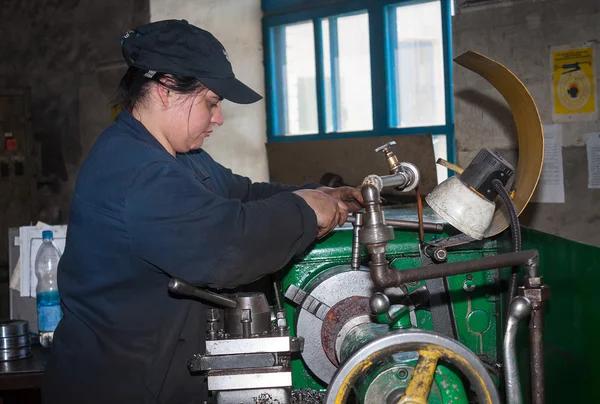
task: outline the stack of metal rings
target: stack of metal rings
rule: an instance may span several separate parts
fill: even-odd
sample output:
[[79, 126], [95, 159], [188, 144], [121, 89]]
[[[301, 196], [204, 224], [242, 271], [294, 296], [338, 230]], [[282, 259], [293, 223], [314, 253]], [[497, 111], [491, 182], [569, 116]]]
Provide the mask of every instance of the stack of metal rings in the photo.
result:
[[22, 359], [31, 356], [31, 340], [29, 326], [28, 322], [23, 320], [0, 320], [0, 361], [6, 361]]

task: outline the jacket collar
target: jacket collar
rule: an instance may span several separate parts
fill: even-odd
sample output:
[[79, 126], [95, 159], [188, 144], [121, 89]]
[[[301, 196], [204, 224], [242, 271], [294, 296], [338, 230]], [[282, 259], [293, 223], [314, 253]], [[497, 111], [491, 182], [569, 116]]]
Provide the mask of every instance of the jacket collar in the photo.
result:
[[160, 143], [148, 130], [145, 126], [132, 115], [130, 111], [123, 109], [116, 118], [115, 123], [123, 128], [128, 133], [138, 139], [148, 144], [158, 148], [168, 153]]
[[[124, 128], [126, 132], [152, 147], [158, 148], [171, 156], [164, 147], [148, 130], [143, 124], [132, 115], [130, 111], [123, 109], [116, 118], [115, 123]], [[199, 180], [204, 181], [211, 177], [208, 173], [192, 156], [204, 153], [205, 152], [201, 149], [188, 152], [189, 153], [176, 153], [176, 160], [185, 167], [193, 172]]]

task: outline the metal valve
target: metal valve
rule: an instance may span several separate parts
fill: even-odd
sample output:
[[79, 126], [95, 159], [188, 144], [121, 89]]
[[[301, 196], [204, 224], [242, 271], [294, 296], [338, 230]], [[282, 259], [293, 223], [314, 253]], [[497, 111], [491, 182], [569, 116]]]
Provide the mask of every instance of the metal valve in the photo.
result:
[[391, 175], [396, 173], [401, 169], [401, 165], [398, 159], [394, 153], [391, 149], [391, 147], [396, 145], [396, 141], [390, 141], [381, 146], [377, 147], [374, 151], [378, 153], [381, 152], [385, 153], [386, 157], [386, 161], [388, 165]]
[[383, 180], [383, 186], [391, 186], [394, 182], [394, 188], [399, 191], [404, 192], [408, 192], [414, 190], [418, 185], [420, 181], [420, 174], [418, 168], [413, 164], [399, 161], [397, 157], [391, 149], [391, 147], [396, 145], [396, 141], [390, 141], [376, 148], [374, 152], [381, 152], [385, 153], [387, 165], [388, 164], [390, 176], [379, 177]]

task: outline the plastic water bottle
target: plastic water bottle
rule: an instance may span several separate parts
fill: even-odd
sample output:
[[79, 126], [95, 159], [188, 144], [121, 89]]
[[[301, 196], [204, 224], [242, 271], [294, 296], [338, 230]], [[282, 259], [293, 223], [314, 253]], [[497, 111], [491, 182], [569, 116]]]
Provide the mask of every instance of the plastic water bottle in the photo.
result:
[[57, 270], [59, 261], [61, 257], [60, 251], [53, 242], [53, 231], [46, 230], [42, 232], [42, 236], [43, 242], [37, 253], [35, 261], [35, 271], [37, 279], [36, 297], [37, 303], [38, 324], [40, 344], [44, 347], [50, 347], [52, 344], [54, 331], [62, 317], [63, 313], [60, 304], [60, 298], [57, 283]]

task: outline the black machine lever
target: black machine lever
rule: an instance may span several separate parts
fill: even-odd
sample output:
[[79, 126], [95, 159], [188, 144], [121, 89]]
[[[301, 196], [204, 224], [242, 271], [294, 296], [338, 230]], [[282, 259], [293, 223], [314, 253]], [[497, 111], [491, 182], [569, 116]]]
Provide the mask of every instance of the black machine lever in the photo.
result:
[[210, 303], [228, 308], [237, 308], [238, 304], [236, 300], [224, 296], [195, 286], [181, 279], [173, 277], [169, 281], [168, 286], [168, 290], [174, 294], [182, 296], [195, 298]]

